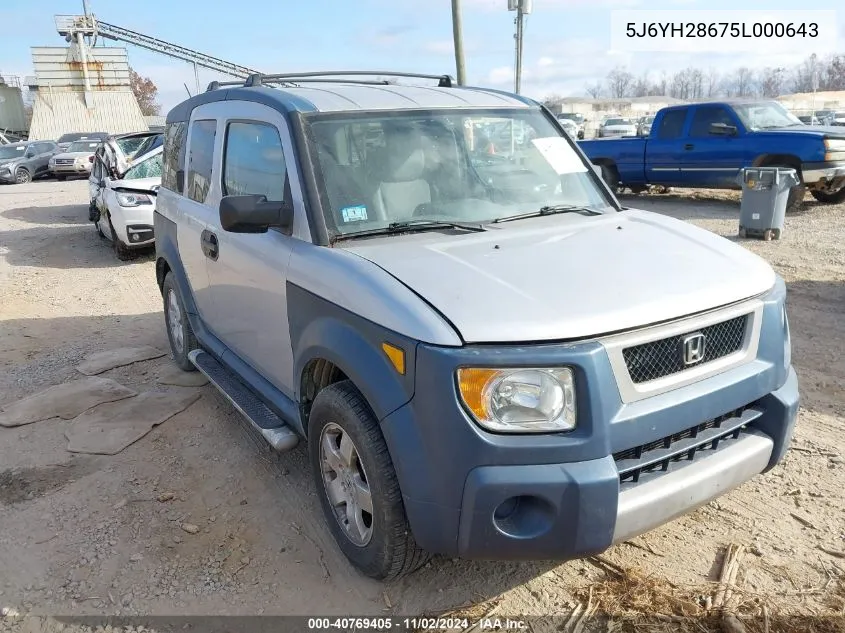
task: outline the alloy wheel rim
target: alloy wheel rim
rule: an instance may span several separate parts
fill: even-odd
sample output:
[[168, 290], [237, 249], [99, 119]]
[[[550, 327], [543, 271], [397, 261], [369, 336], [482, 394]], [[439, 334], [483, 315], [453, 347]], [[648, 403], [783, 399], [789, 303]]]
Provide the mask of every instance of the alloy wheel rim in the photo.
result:
[[183, 339], [182, 317], [175, 291], [171, 288], [168, 292], [168, 305], [167, 314], [169, 327], [173, 344], [178, 353], [182, 353], [184, 344]]
[[320, 461], [324, 489], [336, 520], [349, 541], [360, 548], [366, 546], [373, 537], [373, 509], [372, 496], [365, 470], [358, 451], [350, 435], [335, 423], [330, 423], [323, 428], [320, 439]]

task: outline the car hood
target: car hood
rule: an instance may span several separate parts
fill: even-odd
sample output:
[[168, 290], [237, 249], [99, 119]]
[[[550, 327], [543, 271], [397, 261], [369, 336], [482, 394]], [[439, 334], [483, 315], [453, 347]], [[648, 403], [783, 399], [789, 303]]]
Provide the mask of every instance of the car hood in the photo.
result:
[[723, 238], [681, 221], [642, 211], [630, 210], [601, 216], [570, 215], [520, 220], [493, 227], [485, 233], [459, 234], [424, 233], [342, 242], [343, 248], [381, 267], [422, 297], [451, 322], [466, 343], [489, 343], [579, 339], [644, 326], [697, 313], [752, 297], [772, 288], [777, 278], [766, 261]]
[[87, 151], [85, 152], [63, 152], [55, 154], [50, 158], [57, 159], [71, 159], [86, 158], [94, 154], [93, 152]]
[[633, 130], [637, 127], [634, 125], [610, 125], [602, 127], [606, 131], [628, 131]]
[[760, 134], [772, 134], [770, 133], [780, 134], [784, 133], [791, 134], [816, 135], [820, 138], [825, 137], [830, 138], [845, 139], [845, 129], [841, 126], [805, 125], [797, 126], [760, 130], [755, 133]]
[[108, 187], [114, 190], [127, 190], [152, 193], [156, 194], [161, 184], [161, 176], [147, 178], [120, 180], [112, 180], [108, 182]]
[[23, 158], [23, 156], [19, 156], [21, 157], [7, 158], [0, 159], [0, 166], [9, 165], [7, 164], [13, 163]]

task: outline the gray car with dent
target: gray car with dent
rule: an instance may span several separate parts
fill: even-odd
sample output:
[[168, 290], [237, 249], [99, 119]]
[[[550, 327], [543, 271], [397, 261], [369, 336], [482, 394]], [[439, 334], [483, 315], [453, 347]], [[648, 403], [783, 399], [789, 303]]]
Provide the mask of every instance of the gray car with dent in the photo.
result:
[[166, 119], [163, 177], [155, 217], [157, 276], [173, 358], [185, 370], [200, 369], [277, 451], [291, 450], [303, 439], [328, 527], [342, 552], [364, 573], [383, 580], [413, 571], [432, 553], [471, 558], [568, 559], [595, 553], [689, 511], [776, 465], [787, 451], [798, 409], [798, 381], [792, 367], [784, 283], [764, 261], [736, 244], [679, 220], [622, 207], [547, 109], [530, 99], [493, 90], [455, 86], [449, 76], [431, 77], [438, 85], [402, 85], [334, 73], [306, 73], [293, 76], [253, 76], [245, 83], [217, 84], [173, 109]]
[[58, 150], [58, 146], [53, 141], [27, 141], [9, 144], [0, 145], [0, 183], [15, 183], [20, 184], [29, 182], [37, 178], [44, 177], [50, 175], [49, 164], [50, 159]]

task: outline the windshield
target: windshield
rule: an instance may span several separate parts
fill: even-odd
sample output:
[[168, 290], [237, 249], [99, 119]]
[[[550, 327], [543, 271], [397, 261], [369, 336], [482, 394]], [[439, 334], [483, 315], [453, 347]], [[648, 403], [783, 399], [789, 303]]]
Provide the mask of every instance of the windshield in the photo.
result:
[[126, 171], [122, 179], [129, 180], [156, 177], [162, 176], [162, 154], [160, 153], [136, 164]]
[[734, 109], [746, 128], [753, 131], [758, 130], [792, 126], [802, 124], [798, 118], [777, 102], [764, 102], [760, 103], [740, 104], [734, 105]]
[[65, 150], [69, 153], [76, 152], [87, 152], [94, 153], [101, 142], [97, 141], [75, 141]]
[[0, 159], [7, 159], [19, 157], [23, 157], [27, 146], [21, 145], [16, 146], [10, 146], [0, 147]]
[[123, 154], [128, 157], [135, 155], [140, 155], [149, 151], [155, 147], [154, 143], [159, 135], [154, 134], [150, 135], [135, 136], [124, 138], [119, 138], [114, 141]]
[[608, 119], [605, 123], [606, 126], [619, 125], [631, 125], [631, 121], [627, 119], [619, 118], [611, 118], [613, 119]]
[[68, 133], [63, 135], [58, 139], [57, 143], [70, 143], [79, 140], [102, 140], [104, 133]]
[[346, 118], [329, 115], [314, 115], [310, 127], [310, 138], [315, 147], [322, 173], [323, 202], [328, 228], [335, 235], [386, 227], [392, 223], [422, 220], [483, 223], [498, 218], [522, 214], [549, 205], [577, 205], [609, 210], [610, 201], [604, 197], [571, 143], [539, 110], [476, 111], [455, 109], [431, 113], [388, 113]]
[[558, 115], [558, 119], [565, 119], [575, 121], [580, 121], [583, 117], [579, 114], [573, 113], [563, 113]]

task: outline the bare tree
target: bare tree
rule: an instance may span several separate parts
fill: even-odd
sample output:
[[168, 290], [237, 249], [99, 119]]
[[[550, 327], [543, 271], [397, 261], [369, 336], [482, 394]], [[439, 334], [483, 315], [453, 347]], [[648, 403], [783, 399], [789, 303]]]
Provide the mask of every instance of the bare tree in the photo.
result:
[[553, 110], [562, 103], [563, 97], [557, 93], [553, 93], [546, 96], [543, 100], [543, 105]]
[[631, 91], [632, 96], [637, 97], [642, 97], [649, 96], [653, 88], [647, 72], [634, 82]]
[[782, 94], [785, 81], [786, 69], [782, 68], [773, 68], [767, 67], [760, 72], [759, 87], [761, 96], [772, 98], [780, 96]]
[[689, 99], [699, 99], [703, 97], [704, 75], [700, 69], [696, 68], [689, 68], [687, 72], [689, 76]]
[[845, 90], [845, 55], [835, 55], [826, 61], [824, 71], [823, 79], [821, 83], [820, 89], [828, 91], [840, 91]]
[[726, 79], [725, 86], [728, 96], [747, 97], [753, 96], [756, 90], [754, 72], [750, 69], [746, 67], [740, 67], [733, 74]]
[[705, 80], [704, 94], [702, 95], [709, 98], [717, 95], [719, 88], [719, 81], [720, 81], [718, 73], [715, 69], [711, 68], [706, 75]]
[[593, 83], [585, 85], [585, 90], [588, 95], [593, 99], [597, 99], [602, 97], [604, 93], [604, 88], [601, 82], [597, 81]]
[[623, 67], [617, 67], [608, 73], [607, 80], [609, 90], [611, 98], [622, 98], [630, 96], [631, 88], [634, 81], [634, 76]]
[[793, 92], [802, 93], [813, 92], [818, 86], [814, 85], [821, 74], [823, 64], [814, 53], [803, 61], [793, 72], [793, 77], [792, 88]]

